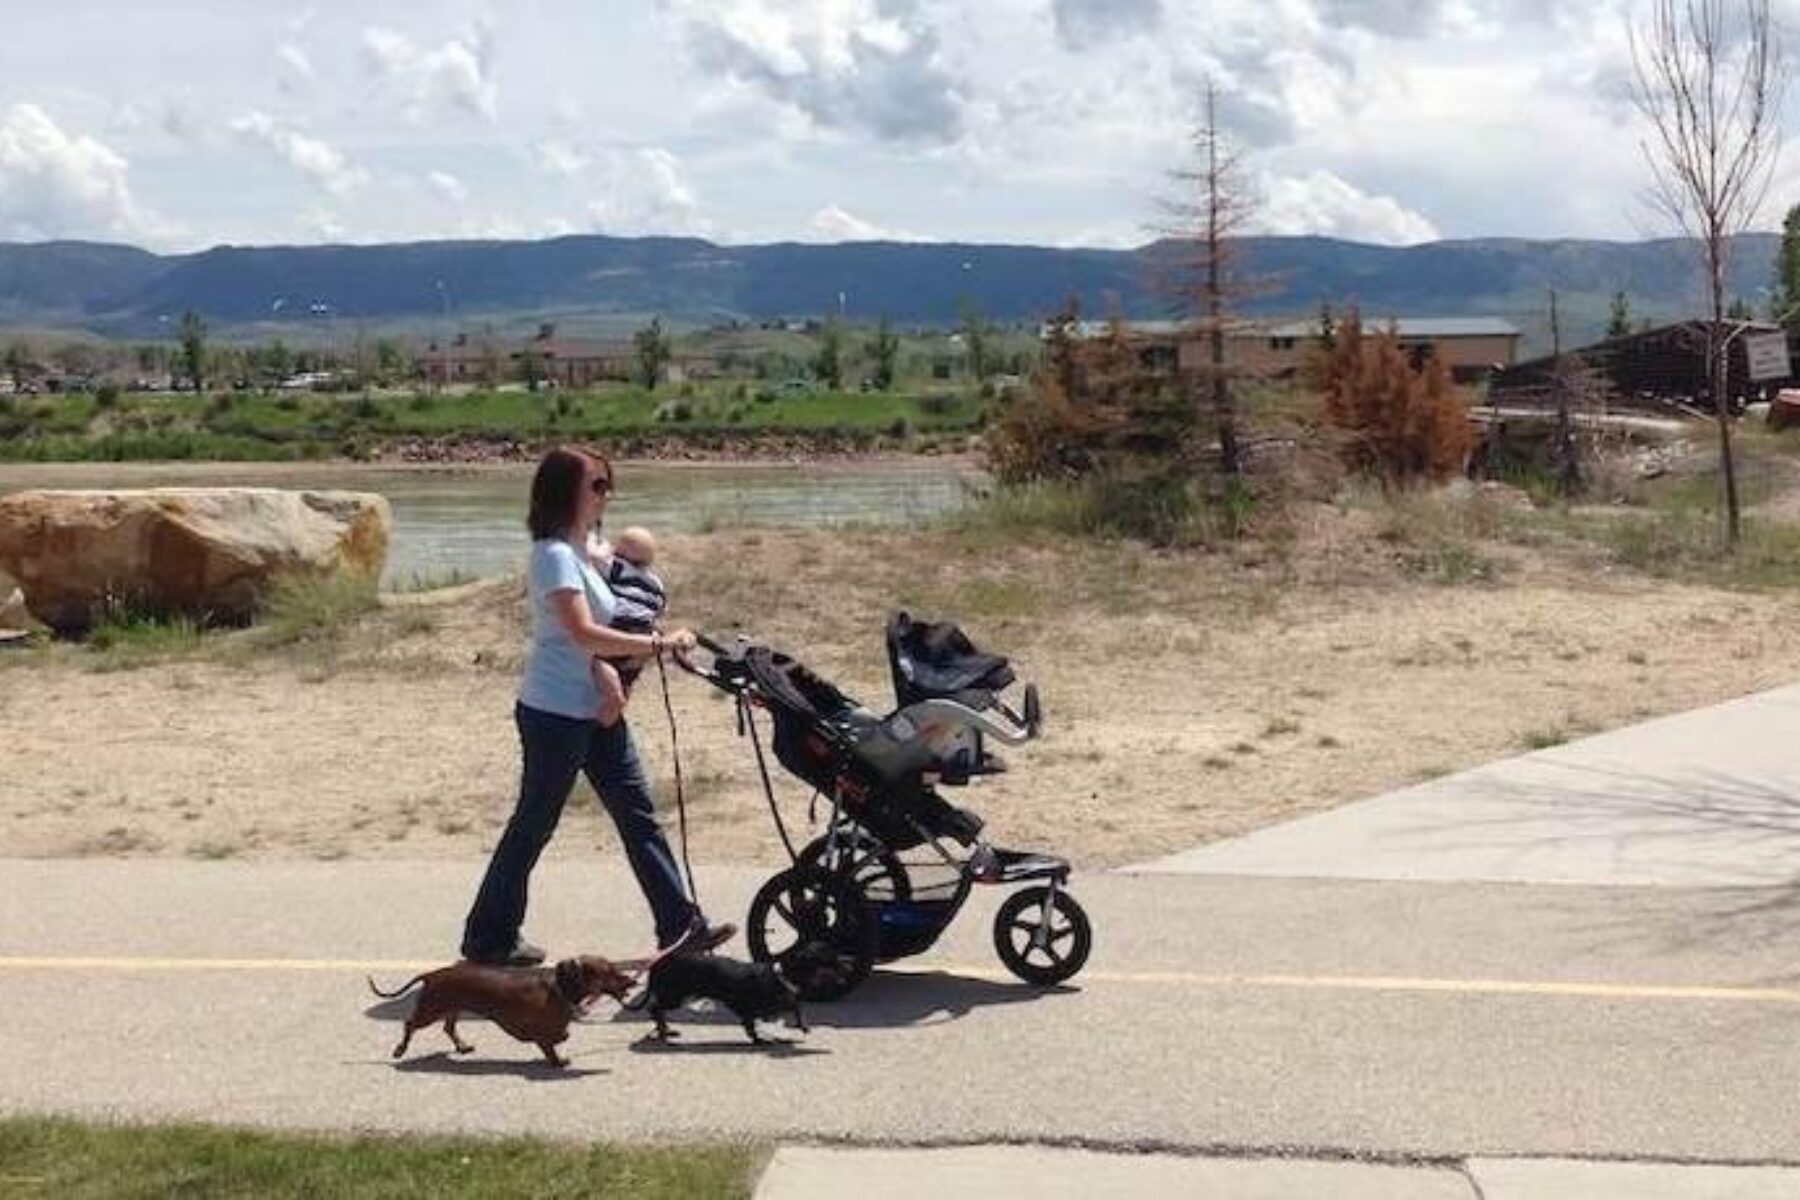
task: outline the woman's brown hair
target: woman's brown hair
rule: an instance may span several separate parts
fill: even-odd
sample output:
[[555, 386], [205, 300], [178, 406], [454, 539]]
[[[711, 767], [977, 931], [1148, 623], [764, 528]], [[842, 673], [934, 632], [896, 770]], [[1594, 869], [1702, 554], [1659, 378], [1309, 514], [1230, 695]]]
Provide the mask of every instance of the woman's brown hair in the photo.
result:
[[579, 507], [582, 482], [591, 464], [597, 476], [612, 482], [612, 468], [605, 456], [589, 451], [563, 446], [551, 450], [541, 459], [532, 481], [527, 525], [533, 539], [539, 540], [564, 536], [570, 531]]

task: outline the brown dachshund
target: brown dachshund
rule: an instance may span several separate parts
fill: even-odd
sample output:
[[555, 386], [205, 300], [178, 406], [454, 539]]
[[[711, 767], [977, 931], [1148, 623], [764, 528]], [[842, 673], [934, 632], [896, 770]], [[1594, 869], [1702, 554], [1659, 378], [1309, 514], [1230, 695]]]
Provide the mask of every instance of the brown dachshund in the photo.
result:
[[456, 1021], [463, 1012], [488, 1019], [518, 1040], [535, 1043], [553, 1066], [567, 1066], [554, 1047], [567, 1039], [570, 1021], [584, 1006], [603, 994], [622, 1001], [635, 981], [608, 960], [595, 956], [581, 956], [560, 961], [555, 966], [523, 970], [460, 962], [417, 976], [392, 992], [381, 991], [370, 978], [369, 989], [384, 999], [398, 998], [420, 984], [414, 1011], [406, 1020], [403, 1037], [391, 1053], [396, 1060], [404, 1054], [414, 1033], [441, 1020], [457, 1052], [465, 1055], [475, 1048], [458, 1037]]

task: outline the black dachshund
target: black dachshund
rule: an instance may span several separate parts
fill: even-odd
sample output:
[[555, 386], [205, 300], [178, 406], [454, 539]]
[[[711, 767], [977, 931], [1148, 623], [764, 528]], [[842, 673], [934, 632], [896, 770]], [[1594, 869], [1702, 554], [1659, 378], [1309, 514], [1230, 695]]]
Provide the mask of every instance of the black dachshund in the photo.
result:
[[808, 1032], [796, 990], [769, 964], [743, 962], [715, 954], [681, 954], [667, 957], [650, 968], [646, 992], [628, 1007], [647, 1009], [656, 1026], [655, 1037], [664, 1040], [677, 1035], [668, 1026], [665, 1014], [692, 999], [709, 999], [726, 1006], [738, 1017], [751, 1041], [761, 1045], [765, 1040], [757, 1033], [756, 1022], [786, 1015], [790, 1025], [803, 1033]]

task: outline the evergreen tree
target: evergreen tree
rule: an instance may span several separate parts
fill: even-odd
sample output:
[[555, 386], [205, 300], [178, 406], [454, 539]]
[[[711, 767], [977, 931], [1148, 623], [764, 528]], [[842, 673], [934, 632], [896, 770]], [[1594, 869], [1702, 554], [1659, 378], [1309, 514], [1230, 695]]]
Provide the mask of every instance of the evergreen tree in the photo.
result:
[[831, 390], [841, 390], [843, 369], [843, 337], [841, 328], [835, 319], [826, 322], [822, 330], [820, 344], [812, 364], [813, 373], [818, 380]]
[[1609, 320], [1606, 330], [1606, 338], [1616, 338], [1629, 335], [1632, 330], [1630, 305], [1627, 293], [1621, 290], [1615, 293], [1611, 302]]
[[1789, 209], [1784, 220], [1776, 271], [1773, 317], [1790, 328], [1800, 328], [1800, 203]]
[[648, 390], [654, 390], [662, 378], [665, 369], [672, 356], [672, 347], [658, 317], [634, 335], [633, 341], [638, 361], [638, 381]]
[[867, 353], [874, 363], [874, 384], [877, 389], [885, 392], [891, 389], [895, 381], [899, 340], [885, 317], [879, 322], [874, 336], [868, 344]]
[[188, 380], [196, 393], [203, 391], [207, 365], [206, 328], [199, 314], [192, 310], [188, 310], [183, 313], [180, 323], [181, 360]]

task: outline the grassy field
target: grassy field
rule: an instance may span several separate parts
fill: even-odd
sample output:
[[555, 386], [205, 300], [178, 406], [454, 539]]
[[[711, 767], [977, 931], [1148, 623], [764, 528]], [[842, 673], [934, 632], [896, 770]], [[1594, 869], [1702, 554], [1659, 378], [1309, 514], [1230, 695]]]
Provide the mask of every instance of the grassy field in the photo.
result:
[[59, 1119], [11, 1118], [0, 1121], [0, 1196], [69, 1198], [188, 1197], [485, 1197], [503, 1196], [564, 1197], [703, 1198], [748, 1196], [765, 1155], [750, 1145], [666, 1146], [565, 1145], [533, 1140], [371, 1136], [347, 1138], [241, 1131], [193, 1125], [114, 1126]]
[[646, 390], [625, 384], [580, 391], [508, 390], [440, 394], [397, 392], [367, 394], [262, 393], [0, 396], [0, 461], [230, 460], [257, 461], [373, 456], [386, 444], [411, 439], [475, 438], [547, 442], [562, 438], [695, 440], [734, 435], [775, 435], [921, 448], [941, 439], [957, 440], [985, 424], [987, 403], [969, 389], [861, 393], [760, 386], [745, 381]]

